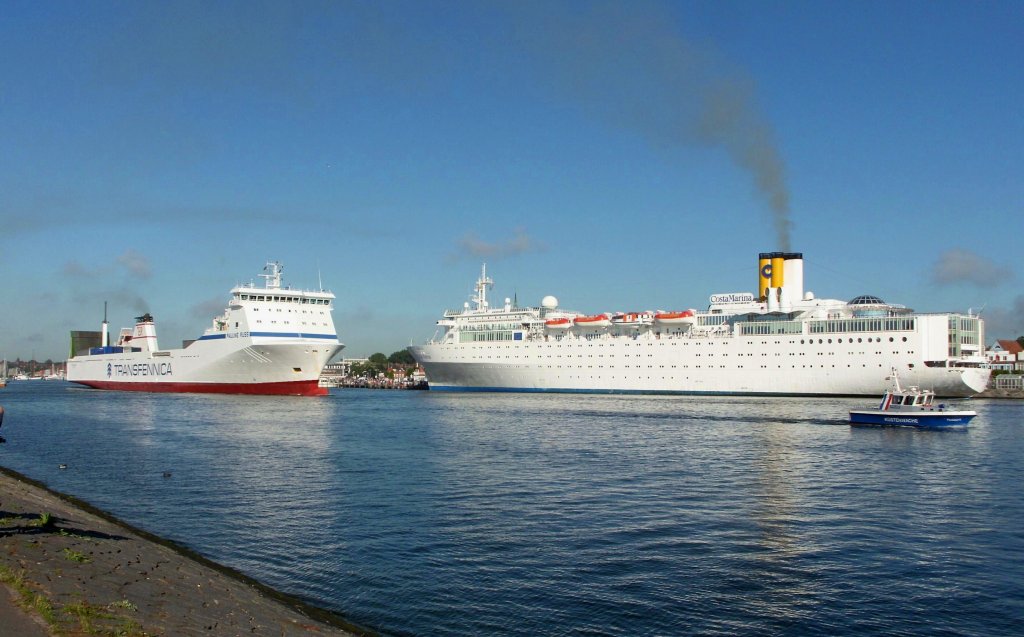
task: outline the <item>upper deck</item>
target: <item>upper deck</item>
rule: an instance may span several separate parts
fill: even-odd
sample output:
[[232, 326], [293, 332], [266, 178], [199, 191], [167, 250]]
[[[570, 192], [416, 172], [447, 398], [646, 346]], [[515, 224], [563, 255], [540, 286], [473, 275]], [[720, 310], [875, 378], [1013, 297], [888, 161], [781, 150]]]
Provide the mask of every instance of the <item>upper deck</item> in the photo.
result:
[[236, 286], [231, 290], [233, 305], [248, 301], [276, 303], [285, 303], [307, 305], [331, 305], [335, 295], [328, 290], [305, 290], [295, 289], [281, 284], [281, 275], [284, 267], [278, 262], [268, 262], [264, 268], [267, 273], [259, 275], [265, 279], [264, 287], [258, 287], [253, 283]]

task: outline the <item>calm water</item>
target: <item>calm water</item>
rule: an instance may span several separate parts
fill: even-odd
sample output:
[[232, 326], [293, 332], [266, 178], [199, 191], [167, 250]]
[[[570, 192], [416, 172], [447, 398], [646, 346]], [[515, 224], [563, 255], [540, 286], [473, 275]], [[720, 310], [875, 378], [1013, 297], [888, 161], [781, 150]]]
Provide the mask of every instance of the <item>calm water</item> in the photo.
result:
[[966, 432], [849, 428], [845, 411], [875, 401], [557, 395], [465, 394], [340, 390], [323, 399], [142, 394], [91, 391], [56, 382], [22, 381], [0, 390], [0, 403], [7, 409], [0, 462], [288, 592], [391, 635], [650, 635], [717, 634], [1020, 635], [1024, 615], [1024, 402], [972, 400], [979, 415]]

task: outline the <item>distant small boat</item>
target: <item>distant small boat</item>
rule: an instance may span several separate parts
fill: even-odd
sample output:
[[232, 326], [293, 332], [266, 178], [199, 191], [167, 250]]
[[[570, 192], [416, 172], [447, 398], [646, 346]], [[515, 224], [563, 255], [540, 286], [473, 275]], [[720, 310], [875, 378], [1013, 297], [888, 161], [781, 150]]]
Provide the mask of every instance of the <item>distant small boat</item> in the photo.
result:
[[901, 426], [932, 428], [966, 427], [972, 418], [976, 417], [976, 412], [969, 410], [951, 410], [944, 404], [934, 404], [935, 394], [930, 390], [923, 390], [915, 386], [904, 388], [900, 385], [897, 372], [893, 369], [890, 377], [893, 382], [893, 387], [885, 392], [878, 408], [871, 410], [850, 410], [850, 425]]
[[659, 312], [654, 315], [654, 320], [658, 323], [671, 325], [676, 324], [691, 324], [696, 321], [694, 310], [687, 310], [685, 311]]
[[574, 321], [577, 326], [584, 327], [607, 327], [611, 325], [611, 321], [607, 314], [600, 314], [592, 316], [580, 316], [575, 318]]

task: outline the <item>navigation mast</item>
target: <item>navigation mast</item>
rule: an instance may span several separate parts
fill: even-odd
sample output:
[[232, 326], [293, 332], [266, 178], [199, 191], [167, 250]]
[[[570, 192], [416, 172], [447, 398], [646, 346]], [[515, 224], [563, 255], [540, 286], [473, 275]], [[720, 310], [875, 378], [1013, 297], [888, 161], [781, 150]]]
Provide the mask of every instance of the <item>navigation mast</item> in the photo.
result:
[[488, 288], [493, 288], [494, 281], [486, 276], [486, 263], [482, 263], [481, 277], [477, 282], [475, 288], [476, 292], [476, 296], [474, 300], [477, 306], [476, 310], [484, 310], [488, 308], [488, 303], [486, 297]]

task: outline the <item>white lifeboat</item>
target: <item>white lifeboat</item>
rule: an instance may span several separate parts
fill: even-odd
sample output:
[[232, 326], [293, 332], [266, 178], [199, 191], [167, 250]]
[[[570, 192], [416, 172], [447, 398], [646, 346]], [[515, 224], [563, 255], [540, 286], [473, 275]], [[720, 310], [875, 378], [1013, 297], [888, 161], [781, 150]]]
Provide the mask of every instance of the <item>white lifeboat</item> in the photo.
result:
[[695, 312], [692, 310], [682, 311], [659, 312], [654, 315], [655, 322], [666, 325], [675, 325], [692, 324], [696, 322]]
[[590, 316], [580, 316], [575, 318], [574, 321], [576, 326], [590, 328], [607, 327], [611, 325], [611, 321], [607, 314], [601, 314]]
[[628, 313], [618, 313], [611, 317], [611, 324], [617, 326], [627, 328], [638, 328], [644, 325], [649, 325], [653, 317], [651, 313], [647, 312], [632, 312]]
[[555, 318], [545, 321], [545, 328], [549, 330], [565, 330], [572, 327], [573, 321], [568, 318]]

